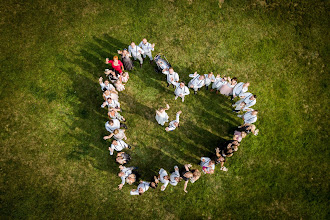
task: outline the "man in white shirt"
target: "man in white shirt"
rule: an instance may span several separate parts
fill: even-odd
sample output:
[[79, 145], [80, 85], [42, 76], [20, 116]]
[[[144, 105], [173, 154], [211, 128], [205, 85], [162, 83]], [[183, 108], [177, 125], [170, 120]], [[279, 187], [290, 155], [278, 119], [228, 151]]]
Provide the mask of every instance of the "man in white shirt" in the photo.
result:
[[131, 42], [131, 44], [128, 48], [129, 55], [131, 55], [134, 59], [134, 60], [138, 59], [140, 63], [140, 67], [142, 68], [143, 60], [141, 55], [145, 53], [144, 52], [139, 46], [136, 46], [134, 42]]
[[[241, 110], [246, 111], [251, 110], [253, 109], [249, 108], [256, 104], [256, 100], [257, 96], [252, 94], [251, 92], [250, 94], [249, 94], [244, 98], [243, 98], [235, 103], [235, 104], [231, 106], [236, 107], [234, 111], [239, 112]], [[243, 106], [240, 104], [245, 103]]]
[[150, 60], [150, 64], [153, 60], [153, 59], [151, 51], [154, 51], [154, 48], [155, 44], [151, 44], [146, 40], [148, 39], [144, 38], [139, 45], [140, 49], [141, 47], [144, 53], [143, 54], [143, 58], [147, 58], [145, 57], [148, 56]]
[[107, 98], [106, 102], [104, 102], [101, 106], [101, 108], [105, 108], [103, 107], [108, 106], [109, 109], [114, 108], [118, 110], [120, 110], [120, 103], [118, 101], [114, 100], [109, 97], [110, 98]]
[[245, 83], [241, 82], [239, 83], [234, 87], [233, 92], [233, 98], [238, 97], [236, 96], [240, 96], [248, 91], [248, 88], [250, 84], [249, 82]]
[[251, 110], [247, 112], [243, 115], [238, 115], [238, 117], [242, 118], [244, 120], [244, 124], [251, 124], [257, 121], [257, 118], [258, 110]]
[[176, 119], [170, 122], [168, 127], [165, 128], [166, 131], [169, 132], [167, 131], [172, 131], [176, 129], [179, 125], [179, 117], [182, 112], [183, 111], [178, 111], [176, 115]]
[[113, 133], [113, 131], [120, 128], [124, 128], [127, 129], [127, 126], [125, 124], [119, 123], [121, 122], [117, 119], [112, 119], [108, 121], [105, 124], [105, 126], [106, 130], [110, 132], [111, 133]]
[[164, 191], [169, 183], [170, 181], [169, 182], [169, 177], [166, 171], [162, 168], [161, 168], [159, 172], [159, 175], [158, 180], [163, 183], [162, 188], [161, 186], [161, 191]]
[[165, 69], [161, 72], [163, 72], [163, 74], [167, 75], [167, 82], [168, 84], [167, 86], [168, 88], [171, 83], [173, 86], [174, 87], [177, 82], [178, 84], [179, 78], [179, 77], [178, 73], [174, 72], [173, 68], [171, 66], [169, 69]]
[[205, 80], [206, 91], [207, 89], [208, 91], [208, 88], [212, 82], [215, 82], [215, 77], [213, 73], [213, 72], [208, 73], [210, 74], [204, 74]]
[[197, 94], [197, 92], [201, 87], [205, 85], [205, 79], [204, 75], [200, 75], [196, 72], [193, 74], [189, 74], [189, 77], [194, 78], [188, 83], [188, 87], [194, 89], [194, 94]]
[[128, 167], [126, 168], [125, 166], [121, 165], [119, 167], [120, 169], [120, 173], [119, 171], [118, 175], [121, 179], [121, 184], [118, 185], [119, 190], [121, 190], [126, 181], [125, 181], [127, 177], [131, 174], [132, 174], [132, 171], [136, 168], [134, 167]]
[[131, 148], [127, 143], [126, 143], [122, 140], [113, 140], [113, 141], [110, 147], [109, 146], [110, 155], [113, 155], [114, 150], [118, 151], [119, 152], [126, 148], [132, 149]]
[[171, 173], [170, 178], [170, 184], [174, 186], [175, 186], [179, 183], [180, 179], [180, 175], [178, 166], [174, 166], [174, 171], [175, 172]]
[[175, 96], [175, 100], [179, 97], [183, 98], [182, 99], [182, 102], [184, 102], [184, 98], [185, 96], [190, 94], [189, 88], [186, 86], [185, 85], [183, 81], [179, 82], [181, 83], [172, 84], [176, 86], [176, 88], [174, 92]]
[[103, 78], [101, 77], [100, 76], [99, 81], [101, 88], [102, 91], [108, 90], [111, 91], [115, 91], [115, 89], [113, 85], [111, 84], [110, 83], [108, 80], [105, 80], [103, 84]]

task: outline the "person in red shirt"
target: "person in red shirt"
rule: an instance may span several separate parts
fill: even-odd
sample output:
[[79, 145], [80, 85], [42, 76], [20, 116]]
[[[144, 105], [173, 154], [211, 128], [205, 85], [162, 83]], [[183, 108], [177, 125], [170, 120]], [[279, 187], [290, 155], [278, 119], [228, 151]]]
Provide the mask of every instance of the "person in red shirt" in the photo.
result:
[[114, 56], [113, 59], [114, 60], [109, 60], [109, 58], [106, 58], [106, 64], [111, 64], [113, 69], [117, 72], [117, 73], [122, 74], [123, 70], [124, 72], [124, 67], [122, 62], [119, 59], [118, 61], [118, 56]]

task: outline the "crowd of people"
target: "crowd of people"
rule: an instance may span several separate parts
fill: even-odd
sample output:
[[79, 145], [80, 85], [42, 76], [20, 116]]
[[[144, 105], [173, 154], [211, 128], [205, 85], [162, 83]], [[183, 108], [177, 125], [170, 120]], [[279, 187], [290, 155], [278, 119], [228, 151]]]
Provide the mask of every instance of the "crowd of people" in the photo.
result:
[[[211, 71], [210, 73], [201, 75], [196, 72], [188, 76], [192, 78], [186, 86], [184, 81], [180, 81], [179, 75], [168, 63], [155, 60], [162, 73], [166, 76], [167, 86], [173, 86], [175, 101], [179, 96], [183, 103], [186, 97], [190, 94], [189, 88], [196, 94], [204, 85], [206, 90], [215, 91], [226, 96], [231, 96], [231, 101], [238, 100], [232, 104], [233, 112], [242, 113], [236, 116], [242, 118], [243, 123], [235, 129], [232, 139], [227, 141], [222, 145], [215, 148], [214, 156], [208, 157], [201, 157], [200, 165], [201, 169], [192, 169], [192, 164], [185, 164], [181, 169], [175, 165], [173, 172], [169, 175], [167, 171], [162, 168], [159, 171], [158, 176], [154, 176], [151, 181], [140, 181], [136, 189], [131, 190], [130, 195], [141, 195], [150, 188], [155, 188], [162, 182], [161, 190], [164, 191], [168, 185], [176, 186], [180, 181], [184, 181], [184, 192], [187, 192], [187, 186], [189, 182], [193, 183], [199, 179], [202, 173], [207, 174], [213, 174], [215, 171], [215, 166], [220, 163], [220, 170], [225, 171], [229, 171], [225, 166], [226, 159], [232, 156], [239, 148], [241, 141], [250, 133], [257, 135], [259, 131], [253, 123], [257, 121], [258, 110], [251, 109], [256, 103], [257, 95], [248, 92], [250, 83], [238, 82], [236, 77], [231, 78], [226, 76], [214, 75]], [[125, 183], [131, 185], [138, 181], [139, 177], [136, 167], [125, 167], [131, 159], [130, 155], [122, 150], [127, 148], [131, 150], [131, 146], [125, 142], [127, 139], [125, 132], [127, 126], [123, 123], [127, 120], [121, 115], [122, 112], [118, 92], [125, 90], [125, 84], [129, 81], [129, 76], [128, 72], [134, 68], [133, 60], [137, 60], [142, 68], [144, 60], [148, 56], [151, 64], [153, 61], [152, 51], [154, 51], [155, 44], [151, 44], [144, 38], [138, 46], [133, 42], [125, 49], [116, 51], [122, 56], [120, 61], [116, 55], [112, 60], [106, 57], [106, 64], [110, 64], [111, 68], [105, 69], [106, 81], [100, 76], [99, 81], [103, 94], [104, 101], [101, 106], [101, 109], [107, 107], [109, 120], [105, 124], [105, 128], [110, 134], [102, 138], [105, 140], [112, 139], [109, 151], [111, 156], [117, 151], [116, 161], [119, 165], [119, 171], [118, 176], [122, 179], [117, 189], [122, 189]], [[177, 111], [175, 119], [169, 122], [169, 117], [166, 112], [170, 107], [167, 103], [166, 106], [157, 109], [155, 118], [158, 124], [162, 126], [168, 123], [165, 129], [166, 132], [172, 131], [179, 127], [180, 123], [179, 119], [182, 111]]]

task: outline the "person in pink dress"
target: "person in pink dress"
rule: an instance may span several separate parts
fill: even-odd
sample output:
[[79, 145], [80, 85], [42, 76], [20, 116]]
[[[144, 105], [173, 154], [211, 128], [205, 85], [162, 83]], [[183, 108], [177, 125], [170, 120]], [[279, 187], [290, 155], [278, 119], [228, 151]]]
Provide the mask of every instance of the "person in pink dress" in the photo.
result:
[[124, 72], [124, 67], [122, 62], [119, 59], [118, 61], [118, 56], [114, 56], [113, 59], [114, 60], [109, 60], [109, 58], [106, 58], [106, 64], [111, 64], [113, 69], [117, 72], [117, 73], [122, 74], [123, 70]]
[[237, 78], [235, 77], [231, 79], [232, 78], [228, 77], [226, 82], [225, 83], [220, 89], [220, 93], [227, 96], [232, 95], [234, 87], [236, 86], [237, 82]]

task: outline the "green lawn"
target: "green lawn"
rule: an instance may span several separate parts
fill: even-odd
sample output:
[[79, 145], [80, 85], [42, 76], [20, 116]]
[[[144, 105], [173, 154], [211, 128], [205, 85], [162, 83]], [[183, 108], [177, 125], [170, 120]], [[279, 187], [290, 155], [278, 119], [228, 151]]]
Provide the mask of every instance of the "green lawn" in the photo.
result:
[[[120, 219], [329, 219], [329, 154], [328, 145], [329, 49], [329, 2], [318, 0], [229, 1], [203, 0], [159, 0], [119, 1], [93, 0], [49, 1], [33, 0], [19, 1], [9, 0], [0, 3], [0, 52], [1, 68], [0, 98], [1, 154], [1, 218], [65, 219], [91, 218]], [[107, 149], [111, 142], [101, 139], [107, 133], [103, 125], [107, 121], [106, 110], [100, 108], [102, 95], [98, 82], [99, 76], [104, 76], [105, 58], [115, 56], [117, 49], [126, 48], [132, 39], [138, 44], [143, 37], [156, 44], [154, 55], [161, 52], [166, 56], [181, 78], [188, 82], [188, 74], [197, 71], [204, 74], [210, 71], [238, 77], [239, 81], [249, 81], [251, 85], [249, 90], [258, 95], [256, 107], [260, 112], [256, 126], [261, 130], [258, 136], [251, 135], [244, 139], [238, 152], [226, 162], [229, 172], [221, 172], [218, 166], [214, 175], [203, 175], [196, 183], [187, 185], [188, 194], [183, 192], [183, 182], [176, 187], [168, 186], [165, 192], [150, 189], [142, 196], [130, 196], [129, 191], [134, 187], [126, 185], [121, 191], [116, 189], [121, 180], [117, 175], [119, 169]], [[130, 72], [130, 81], [119, 97], [128, 126], [128, 141], [133, 147], [129, 152], [133, 158], [130, 165], [138, 167], [143, 180], [149, 180], [161, 167], [172, 173], [174, 166], [192, 162], [197, 169], [200, 156], [211, 156], [216, 146], [231, 138], [234, 128], [242, 122], [232, 113], [230, 99], [202, 89], [198, 94], [186, 97], [186, 101], [174, 100], [173, 89], [166, 87], [165, 76], [154, 72], [152, 64], [146, 63], [142, 69], [137, 68]], [[169, 115], [172, 120], [178, 110], [183, 110], [180, 128], [167, 134], [154, 118], [156, 109], [166, 103], [170, 105]]]

